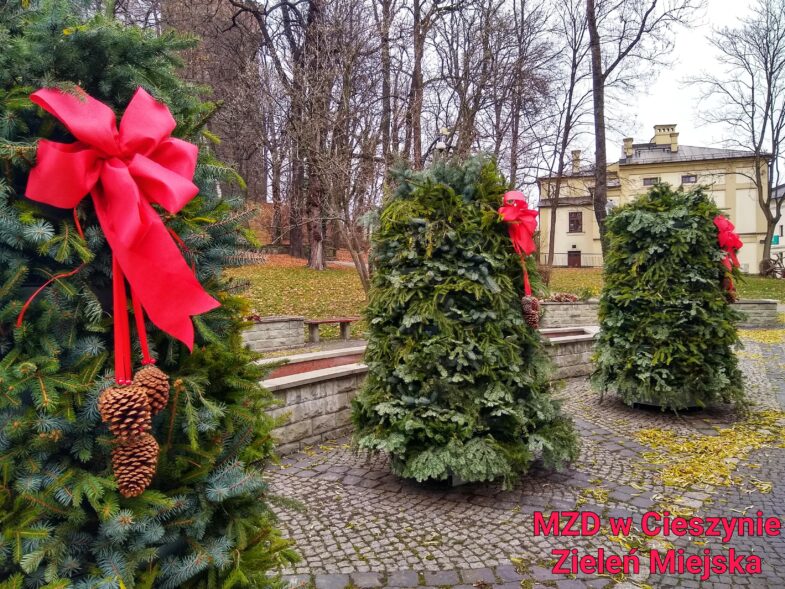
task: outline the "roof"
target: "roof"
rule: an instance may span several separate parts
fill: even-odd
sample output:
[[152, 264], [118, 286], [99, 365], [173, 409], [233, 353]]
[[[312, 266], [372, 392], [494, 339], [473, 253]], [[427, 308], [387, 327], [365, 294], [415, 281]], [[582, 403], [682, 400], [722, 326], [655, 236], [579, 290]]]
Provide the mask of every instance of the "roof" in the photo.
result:
[[[754, 152], [743, 150], [737, 150], [708, 147], [701, 147], [685, 145], [679, 145], [676, 153], [671, 151], [670, 145], [657, 145], [653, 143], [646, 143], [642, 144], [633, 144], [633, 156], [628, 158], [620, 158], [619, 165], [640, 165], [660, 163], [713, 160], [718, 159], [730, 159], [751, 158], [755, 156]], [[766, 153], [764, 157], [769, 157]]]

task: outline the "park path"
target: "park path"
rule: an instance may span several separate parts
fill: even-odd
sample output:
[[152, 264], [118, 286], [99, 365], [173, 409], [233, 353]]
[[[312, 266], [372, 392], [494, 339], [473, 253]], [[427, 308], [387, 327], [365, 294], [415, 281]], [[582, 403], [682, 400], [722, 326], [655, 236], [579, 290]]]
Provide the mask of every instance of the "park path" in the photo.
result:
[[[470, 485], [454, 488], [437, 485], [419, 485], [391, 475], [385, 457], [353, 453], [345, 439], [287, 457], [268, 474], [272, 494], [296, 500], [301, 506], [275, 506], [285, 534], [296, 541], [303, 560], [285, 574], [292, 585], [315, 585], [316, 589], [388, 587], [449, 587], [490, 589], [541, 588], [575, 589], [601, 587], [709, 587], [719, 589], [743, 586], [765, 589], [785, 586], [785, 538], [735, 538], [731, 544], [738, 552], [758, 554], [764, 561], [761, 575], [716, 575], [702, 581], [696, 576], [648, 575], [647, 559], [641, 558], [641, 574], [621, 577], [552, 574], [554, 548], [574, 548], [583, 553], [627, 553], [607, 532], [584, 538], [533, 537], [533, 512], [577, 509], [597, 512], [604, 516], [632, 516], [637, 523], [648, 510], [728, 517], [762, 511], [765, 515], [782, 516], [785, 501], [785, 449], [773, 444], [754, 450], [741, 449], [733, 485], [709, 487], [699, 484], [677, 491], [661, 482], [662, 466], [650, 463], [651, 448], [635, 438], [641, 431], [656, 429], [688, 439], [717, 435], [719, 430], [730, 431], [743, 419], [726, 406], [679, 416], [626, 407], [613, 398], [600, 399], [585, 379], [572, 379], [557, 392], [578, 427], [582, 446], [581, 459], [567, 470], [556, 474], [535, 467], [510, 491], [495, 485]], [[785, 410], [785, 330], [749, 333], [740, 356], [749, 395], [758, 410]], [[689, 554], [699, 554], [706, 548], [725, 550], [718, 541], [672, 537], [650, 540], [643, 547], [665, 547], [667, 541]]]

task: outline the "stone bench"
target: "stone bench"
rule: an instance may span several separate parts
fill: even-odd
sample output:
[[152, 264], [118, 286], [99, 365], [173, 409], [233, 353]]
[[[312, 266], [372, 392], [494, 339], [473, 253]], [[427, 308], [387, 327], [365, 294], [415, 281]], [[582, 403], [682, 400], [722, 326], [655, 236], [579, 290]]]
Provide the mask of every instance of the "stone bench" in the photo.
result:
[[350, 331], [351, 323], [359, 321], [361, 317], [340, 317], [336, 318], [307, 320], [303, 323], [308, 326], [309, 332], [309, 336], [308, 341], [311, 343], [317, 343], [320, 341], [319, 332], [319, 327], [324, 324], [339, 324], [340, 328], [340, 336], [342, 340], [348, 340]]

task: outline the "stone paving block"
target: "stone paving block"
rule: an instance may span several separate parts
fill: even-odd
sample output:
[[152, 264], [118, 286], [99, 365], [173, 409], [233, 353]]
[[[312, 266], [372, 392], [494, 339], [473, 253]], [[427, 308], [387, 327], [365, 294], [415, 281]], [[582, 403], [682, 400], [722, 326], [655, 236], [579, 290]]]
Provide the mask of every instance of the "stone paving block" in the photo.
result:
[[367, 589], [381, 587], [382, 583], [381, 574], [372, 572], [359, 572], [351, 574], [352, 584], [361, 589]]
[[583, 580], [573, 579], [565, 579], [556, 581], [556, 587], [559, 589], [586, 589], [587, 585]]
[[351, 485], [355, 486], [360, 484], [364, 480], [360, 477], [348, 474], [343, 477], [341, 482], [345, 485]]
[[386, 585], [392, 587], [414, 587], [419, 585], [419, 577], [417, 572], [409, 570], [399, 571], [390, 573], [387, 578]]
[[282, 576], [282, 579], [289, 589], [301, 589], [310, 585], [311, 581], [310, 575], [306, 574], [299, 575], [288, 575]]
[[430, 571], [425, 573], [424, 574], [425, 584], [433, 586], [457, 585], [460, 582], [457, 571]]
[[607, 579], [593, 579], [586, 581], [586, 587], [589, 589], [603, 589], [610, 586], [615, 588], [619, 586], [610, 581]]
[[348, 574], [322, 574], [320, 575], [316, 575], [314, 582], [316, 589], [344, 589], [350, 584], [350, 578]]
[[464, 583], [471, 584], [481, 582], [492, 584], [496, 582], [495, 573], [489, 568], [479, 568], [475, 569], [465, 569], [460, 571], [460, 575], [464, 582]]
[[549, 581], [561, 578], [553, 574], [550, 569], [542, 568], [544, 567], [534, 566], [531, 571], [531, 574], [534, 579], [538, 581]]
[[525, 578], [517, 571], [513, 565], [500, 565], [495, 568], [495, 573], [501, 581], [508, 582], [519, 581]]

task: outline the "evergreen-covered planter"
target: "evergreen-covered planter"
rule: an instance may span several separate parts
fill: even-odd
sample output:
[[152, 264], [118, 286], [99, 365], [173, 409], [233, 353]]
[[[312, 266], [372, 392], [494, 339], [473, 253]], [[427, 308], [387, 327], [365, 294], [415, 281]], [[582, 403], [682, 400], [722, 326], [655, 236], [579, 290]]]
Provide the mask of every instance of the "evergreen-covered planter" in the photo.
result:
[[[561, 414], [557, 403], [550, 397], [549, 366], [538, 333], [524, 321], [520, 301], [523, 291], [520, 261], [497, 211], [508, 187], [492, 161], [474, 158], [463, 165], [439, 164], [429, 171], [399, 173], [397, 191], [383, 209], [373, 249], [374, 278], [367, 311], [369, 339], [365, 357], [369, 372], [366, 384], [352, 405], [356, 443], [362, 448], [389, 453], [395, 474], [420, 481], [452, 477], [465, 481], [505, 480], [508, 484], [527, 469], [535, 456], [541, 453], [547, 464], [559, 465], [576, 457], [577, 447], [571, 422]], [[529, 272], [537, 287], [534, 263], [529, 259]]]
[[742, 378], [733, 349], [738, 342], [736, 324], [742, 316], [732, 309], [723, 285], [728, 273], [722, 263], [725, 253], [719, 248], [714, 220], [720, 211], [702, 188], [691, 192], [673, 191], [668, 185], [658, 185], [647, 194], [614, 211], [606, 220], [608, 245], [599, 315], [601, 330], [598, 341], [594, 382], [599, 387], [617, 392], [626, 404], [641, 403], [676, 410], [719, 402], [743, 400]]

